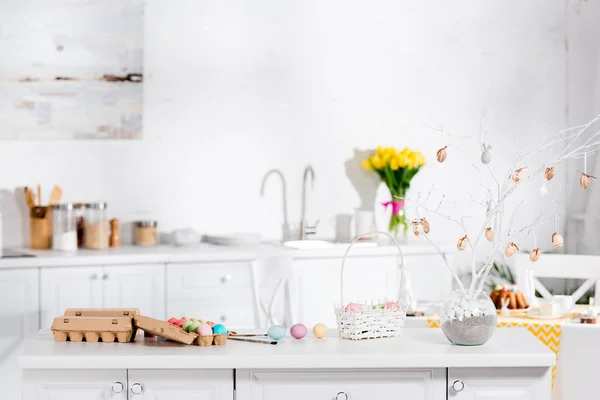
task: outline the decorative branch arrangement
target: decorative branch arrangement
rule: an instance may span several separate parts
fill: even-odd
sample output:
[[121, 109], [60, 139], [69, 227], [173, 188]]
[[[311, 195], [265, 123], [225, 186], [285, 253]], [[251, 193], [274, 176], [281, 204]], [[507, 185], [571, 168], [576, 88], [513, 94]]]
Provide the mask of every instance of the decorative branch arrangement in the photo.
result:
[[[554, 178], [556, 170], [566, 165], [566, 161], [572, 159], [584, 159], [584, 172], [577, 171], [580, 175], [580, 186], [586, 190], [596, 178], [587, 172], [587, 156], [600, 150], [600, 114], [586, 124], [562, 130], [558, 133], [543, 140], [538, 146], [526, 150], [518, 149], [503, 179], [495, 175], [489, 164], [492, 162], [491, 146], [485, 143], [485, 135], [480, 126], [478, 142], [481, 149], [479, 160], [483, 165], [482, 169], [474, 164], [474, 168], [492, 182], [492, 187], [486, 188], [485, 199], [477, 200], [471, 196], [471, 201], [482, 207], [483, 224], [476, 232], [467, 232], [466, 217], [456, 217], [442, 213], [441, 207], [447, 200], [445, 195], [441, 193], [441, 199], [434, 208], [427, 204], [434, 202], [434, 187], [425, 195], [419, 194], [416, 199], [408, 199], [417, 206], [417, 216], [412, 222], [412, 230], [415, 235], [424, 237], [438, 252], [461, 290], [466, 291], [464, 286], [439, 247], [429, 236], [431, 226], [426, 217], [433, 214], [440, 216], [458, 225], [464, 233], [457, 241], [458, 251], [471, 250], [470, 266], [472, 279], [467, 292], [473, 295], [482, 291], [485, 282], [494, 262], [513, 255], [519, 248], [519, 243], [532, 233], [534, 237], [534, 249], [530, 254], [530, 260], [535, 263], [541, 256], [541, 251], [537, 244], [535, 228], [545, 221], [555, 218], [556, 229], [551, 238], [552, 244], [558, 248], [563, 247], [563, 239], [558, 230], [557, 196], [528, 224], [518, 229], [514, 227], [517, 213], [523, 202], [519, 203], [513, 210], [509, 218], [505, 218], [507, 201], [518, 188], [532, 182], [536, 176], [542, 176], [543, 183], [540, 192], [543, 196], [547, 194], [547, 182]], [[452, 156], [453, 147], [451, 142], [438, 149], [436, 156], [437, 161], [442, 163]], [[548, 151], [555, 155], [550, 162], [539, 165], [531, 165], [533, 156]], [[490, 246], [486, 252], [483, 264], [477, 259], [476, 251], [484, 239]], [[441, 132], [442, 138], [446, 135], [442, 128], [432, 128]]]

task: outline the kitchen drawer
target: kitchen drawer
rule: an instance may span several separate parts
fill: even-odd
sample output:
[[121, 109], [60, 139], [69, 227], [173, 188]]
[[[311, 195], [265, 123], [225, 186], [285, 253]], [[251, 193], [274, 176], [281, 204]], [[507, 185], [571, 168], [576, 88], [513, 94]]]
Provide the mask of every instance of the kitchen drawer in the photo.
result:
[[208, 289], [216, 289], [225, 290], [231, 286], [243, 286], [251, 288], [252, 284], [251, 264], [246, 262], [241, 262], [229, 263], [225, 262], [223, 263], [205, 263], [183, 264], [171, 264], [167, 265], [167, 294], [168, 298], [192, 298], [203, 297], [202, 293]]
[[314, 370], [237, 370], [237, 400], [304, 400], [309, 399], [344, 400], [401, 399], [420, 400], [435, 400], [446, 399], [446, 369], [382, 370]]
[[255, 319], [254, 304], [250, 297], [245, 301], [232, 301], [226, 302], [205, 300], [176, 300], [168, 301], [167, 306], [167, 310], [168, 318], [186, 316], [209, 320], [224, 324], [227, 328], [234, 329], [251, 329], [256, 327]]

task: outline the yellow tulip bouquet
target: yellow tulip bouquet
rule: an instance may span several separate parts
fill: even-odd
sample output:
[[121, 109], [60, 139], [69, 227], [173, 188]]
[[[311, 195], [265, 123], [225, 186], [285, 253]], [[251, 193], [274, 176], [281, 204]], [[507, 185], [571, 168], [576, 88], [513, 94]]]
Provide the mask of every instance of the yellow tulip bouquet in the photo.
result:
[[384, 207], [392, 206], [392, 212], [389, 225], [389, 231], [397, 236], [399, 228], [401, 225], [405, 236], [409, 226], [404, 210], [406, 193], [414, 176], [418, 173], [421, 167], [426, 164], [426, 159], [421, 152], [416, 152], [406, 148], [400, 151], [392, 147], [384, 148], [380, 146], [371, 155], [368, 159], [361, 160], [363, 169], [376, 172], [388, 188], [392, 197], [390, 201], [383, 203]]

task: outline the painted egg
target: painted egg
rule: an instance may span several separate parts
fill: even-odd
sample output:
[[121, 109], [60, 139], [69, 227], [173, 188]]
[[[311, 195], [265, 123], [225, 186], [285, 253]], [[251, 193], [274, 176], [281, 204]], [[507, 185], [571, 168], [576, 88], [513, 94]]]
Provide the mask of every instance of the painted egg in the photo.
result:
[[327, 334], [328, 330], [327, 326], [321, 323], [317, 323], [313, 328], [313, 333], [316, 338], [320, 339], [324, 338]]
[[211, 321], [206, 321], [207, 324], [212, 328], [214, 328], [216, 324], [215, 322]]
[[186, 332], [190, 332], [190, 328], [194, 323], [194, 322], [190, 320], [186, 320], [182, 327], [182, 330]]
[[181, 319], [185, 321], [189, 320], [191, 318], [184, 316], [182, 316]]
[[345, 307], [345, 311], [352, 311], [359, 312], [363, 311], [363, 309], [359, 304], [355, 303], [350, 303]]
[[388, 309], [395, 309], [399, 308], [399, 306], [397, 302], [388, 302], [385, 304], [385, 308]]
[[218, 335], [224, 335], [228, 333], [228, 332], [225, 326], [221, 324], [217, 324], [211, 329], [213, 330], [213, 334]]
[[200, 322], [196, 320], [197, 321], [192, 321], [192, 323], [189, 328], [189, 332], [194, 333], [196, 333], [198, 328], [201, 324]]
[[174, 324], [175, 325], [181, 328], [185, 323], [186, 321], [182, 319], [177, 320]]
[[297, 339], [301, 339], [306, 336], [307, 332], [307, 327], [302, 324], [296, 324], [291, 327], [290, 332], [291, 336], [292, 336]]
[[171, 324], [177, 324], [175, 323], [179, 320], [176, 318], [170, 318], [167, 322]]
[[212, 329], [208, 324], [204, 323], [200, 323], [200, 324], [197, 329], [196, 333], [197, 333], [202, 336], [209, 336], [213, 334], [213, 330]]
[[267, 333], [270, 338], [274, 340], [279, 340], [286, 336], [286, 328], [282, 325], [274, 325], [269, 328]]

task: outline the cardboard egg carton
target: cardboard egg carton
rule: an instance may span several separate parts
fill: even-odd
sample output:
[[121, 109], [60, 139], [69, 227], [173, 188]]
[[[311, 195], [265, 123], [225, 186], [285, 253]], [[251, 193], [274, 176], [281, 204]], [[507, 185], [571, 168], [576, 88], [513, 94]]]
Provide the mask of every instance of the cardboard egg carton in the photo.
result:
[[226, 344], [228, 335], [209, 335], [205, 336], [198, 336], [197, 340], [193, 343], [193, 344], [204, 347], [207, 346], [215, 345], [219, 346], [224, 345]]
[[134, 315], [139, 315], [140, 313], [139, 308], [120, 308], [116, 309], [100, 308], [70, 308], [65, 310], [64, 316], [72, 316], [95, 317], [126, 317], [133, 318]]
[[68, 340], [72, 342], [80, 342], [84, 340], [87, 342], [113, 342], [126, 343], [134, 340], [137, 330], [131, 317], [96, 317], [74, 316], [62, 316], [54, 319], [51, 329], [53, 333], [55, 341], [63, 342]]
[[173, 325], [165, 321], [160, 320], [140, 315], [135, 315], [134, 318], [135, 325], [146, 332], [149, 332], [157, 336], [188, 345], [193, 344], [196, 340], [198, 336], [197, 334], [183, 331], [180, 327]]

